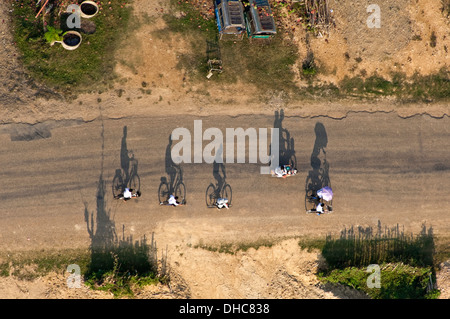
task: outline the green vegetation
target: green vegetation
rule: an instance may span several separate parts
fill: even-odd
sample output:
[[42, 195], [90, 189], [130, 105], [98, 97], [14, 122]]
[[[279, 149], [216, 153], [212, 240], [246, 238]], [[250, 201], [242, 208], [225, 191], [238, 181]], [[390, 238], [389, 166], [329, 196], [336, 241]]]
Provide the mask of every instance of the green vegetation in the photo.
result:
[[[435, 282], [435, 244], [432, 228], [427, 229], [424, 225], [419, 235], [415, 236], [406, 234], [400, 230], [398, 225], [393, 228], [382, 228], [379, 222], [376, 232], [370, 227], [366, 228], [358, 227], [355, 231], [353, 227], [343, 230], [339, 238], [335, 239], [330, 236], [327, 237], [322, 248], [322, 255], [326, 262], [319, 271], [318, 277], [325, 283], [343, 284], [365, 292], [373, 299], [422, 298], [438, 298], [439, 292], [432, 283]], [[367, 267], [374, 264], [379, 265], [381, 270], [380, 283], [380, 288], [368, 288], [367, 281], [371, 273], [367, 271]]]
[[132, 298], [137, 290], [144, 286], [160, 283], [167, 284], [169, 280], [165, 259], [163, 259], [161, 269], [157, 270], [156, 250], [154, 241], [151, 246], [147, 244], [144, 237], [142, 241], [133, 243], [129, 241], [121, 241], [116, 245], [105, 247], [93, 247], [89, 250], [79, 249], [55, 251], [35, 251], [19, 252], [12, 254], [0, 256], [0, 277], [13, 276], [18, 279], [30, 281], [53, 272], [60, 273], [67, 273], [67, 267], [73, 263], [79, 266], [86, 285], [93, 289], [112, 293], [116, 298], [125, 297]]
[[380, 288], [369, 288], [367, 282], [371, 273], [368, 273], [366, 268], [348, 267], [341, 270], [335, 269], [325, 276], [318, 275], [324, 283], [338, 284], [342, 284], [364, 292], [373, 299], [433, 299], [439, 297], [439, 291], [435, 289], [429, 289], [429, 283], [432, 276], [433, 272], [431, 267], [414, 267], [400, 263], [396, 264], [384, 264], [380, 265]]
[[62, 32], [62, 30], [58, 29], [53, 28], [55, 27], [48, 26], [47, 29], [48, 30], [44, 35], [46, 41], [51, 45], [52, 45], [57, 41], [62, 41], [62, 39], [63, 39], [61, 34]]
[[[289, 40], [282, 37], [282, 29], [278, 35], [268, 41], [255, 39], [251, 40], [245, 37], [241, 40], [220, 42], [220, 56], [222, 60], [225, 72], [212, 77], [211, 81], [218, 83], [250, 83], [256, 86], [261, 92], [274, 91], [287, 91], [295, 89], [294, 81], [294, 74], [292, 67], [296, 62], [298, 53], [295, 45]], [[180, 56], [179, 68], [185, 69], [188, 76], [197, 81], [204, 80], [208, 72], [207, 57], [207, 45], [206, 41], [217, 42], [218, 34], [215, 18], [202, 16], [194, 7], [184, 2], [171, 1], [175, 11], [184, 13], [179, 17], [169, 14], [163, 16], [169, 28], [161, 32], [175, 32], [190, 40], [191, 44], [191, 52]]]
[[168, 278], [165, 276], [158, 276], [156, 261], [149, 258], [153, 254], [150, 250], [150, 247], [144, 243], [134, 245], [121, 243], [119, 246], [111, 247], [104, 249], [92, 248], [91, 259], [85, 274], [85, 283], [93, 289], [111, 292], [116, 298], [123, 297], [134, 297], [134, 287], [140, 287], [151, 284], [156, 284], [160, 282], [167, 282]]
[[41, 13], [39, 17], [35, 17], [40, 8], [36, 6], [36, 0], [19, 0], [12, 2], [12, 12], [14, 31], [14, 38], [22, 55], [22, 61], [33, 77], [37, 80], [56, 90], [68, 95], [73, 94], [80, 90], [91, 90], [106, 86], [115, 78], [113, 70], [114, 64], [114, 50], [118, 47], [127, 31], [131, 13], [130, 0], [115, 0], [100, 2], [99, 13], [89, 20], [95, 23], [95, 34], [81, 33], [83, 38], [80, 46], [75, 50], [71, 51], [65, 50], [62, 46], [57, 44], [50, 46], [47, 41], [51, 42], [58, 38], [60, 31], [68, 31], [64, 18], [65, 7], [70, 3], [62, 0], [56, 1], [54, 9], [45, 15]]
[[275, 239], [264, 238], [260, 238], [254, 241], [245, 241], [230, 243], [221, 243], [217, 245], [212, 245], [204, 244], [202, 240], [197, 244], [191, 247], [195, 248], [199, 248], [214, 252], [224, 253], [233, 255], [240, 251], [244, 252], [250, 249], [254, 249], [256, 250], [262, 247], [272, 247], [276, 243]]
[[85, 269], [89, 261], [89, 254], [87, 250], [76, 249], [72, 250], [66, 249], [68, 250], [54, 251], [49, 251], [43, 250], [39, 251], [19, 252], [5, 256], [5, 253], [2, 253], [0, 267], [0, 276], [4, 277], [13, 276], [21, 280], [32, 280], [50, 273], [51, 272], [57, 272], [66, 271], [67, 266], [71, 264], [78, 264], [81, 269]]
[[[206, 16], [201, 13], [188, 1], [171, 0], [172, 13], [164, 13], [163, 17], [167, 27], [163, 30], [155, 31], [155, 36], [166, 37], [168, 32], [180, 35], [190, 43], [192, 49], [187, 53], [179, 54], [178, 67], [185, 71], [190, 80], [206, 83], [226, 84], [233, 83], [250, 84], [258, 89], [257, 97], [264, 101], [276, 92], [292, 98], [333, 98], [338, 99], [350, 97], [365, 99], [388, 97], [394, 97], [398, 100], [407, 102], [448, 100], [450, 96], [450, 71], [443, 69], [436, 74], [425, 76], [415, 75], [409, 78], [400, 73], [394, 74], [388, 79], [375, 75], [367, 77], [366, 70], [361, 70], [361, 76], [347, 77], [336, 85], [318, 82], [317, 77], [326, 71], [317, 67], [311, 51], [306, 59], [298, 64], [298, 49], [285, 31], [279, 25], [277, 35], [269, 41], [245, 38], [235, 41], [219, 41], [215, 18], [211, 15]], [[80, 47], [73, 51], [69, 51], [57, 44], [50, 47], [49, 43], [60, 40], [61, 34], [67, 30], [61, 13], [68, 2], [64, 0], [56, 0], [56, 8], [45, 15], [35, 16], [39, 8], [35, 6], [35, 0], [17, 0], [12, 3], [12, 15], [14, 23], [14, 37], [22, 56], [22, 61], [34, 79], [68, 96], [75, 95], [81, 91], [101, 91], [110, 87], [116, 78], [114, 71], [114, 51], [136, 26], [132, 18], [131, 0], [115, 0], [100, 2], [100, 14], [89, 20], [97, 26], [94, 34], [82, 33], [83, 39]], [[301, 20], [305, 29], [310, 30], [303, 2], [289, 4], [277, 1], [273, 6], [274, 19], [278, 20], [284, 15], [294, 15]], [[213, 76], [207, 82], [206, 77], [209, 70], [207, 62], [207, 42], [218, 43], [224, 72]], [[307, 87], [299, 88], [296, 84], [296, 72], [307, 82]], [[442, 0], [442, 11], [448, 12], [449, 5], [448, 0]], [[437, 35], [433, 33], [430, 39], [430, 46], [436, 46]], [[151, 23], [152, 19], [144, 17], [144, 21]]]
[[346, 95], [364, 98], [393, 96], [402, 101], [434, 101], [445, 100], [450, 97], [450, 71], [443, 68], [436, 74], [425, 76], [416, 74], [410, 78], [401, 73], [393, 73], [391, 81], [378, 76], [372, 76], [365, 79], [358, 77], [348, 78], [347, 76], [339, 85], [340, 90]]
[[[312, 51], [299, 66], [300, 76], [308, 82], [308, 86], [302, 88], [296, 87], [294, 67], [298, 59], [297, 48], [289, 37], [284, 35], [284, 30], [279, 29], [277, 35], [269, 41], [244, 38], [236, 41], [218, 41], [217, 27], [214, 16], [205, 17], [190, 4], [173, 0], [172, 5], [175, 12], [183, 12], [179, 15], [165, 14], [164, 18], [168, 26], [166, 30], [160, 31], [160, 36], [169, 32], [180, 34], [191, 42], [191, 52], [180, 55], [178, 68], [185, 70], [191, 80], [205, 82], [208, 71], [206, 46], [206, 41], [215, 42], [220, 46], [220, 55], [224, 72], [213, 76], [208, 80], [217, 83], [234, 83], [253, 84], [259, 91], [259, 97], [264, 100], [275, 92], [283, 92], [292, 97], [301, 98], [316, 98], [320, 97], [340, 99], [350, 97], [365, 99], [388, 97], [393, 97], [400, 101], [407, 102], [447, 100], [450, 96], [450, 72], [444, 68], [435, 74], [424, 76], [416, 74], [408, 79], [404, 73], [394, 73], [389, 80], [376, 75], [366, 77], [365, 69], [361, 71], [361, 76], [347, 77], [336, 85], [329, 83], [322, 83], [315, 81], [316, 76], [327, 71], [317, 68]], [[304, 9], [301, 3], [294, 5], [288, 13], [302, 16]], [[276, 3], [273, 8], [274, 18], [278, 18], [286, 4]], [[436, 40], [434, 35], [429, 42], [434, 45]], [[361, 58], [356, 58], [356, 62], [362, 62]]]

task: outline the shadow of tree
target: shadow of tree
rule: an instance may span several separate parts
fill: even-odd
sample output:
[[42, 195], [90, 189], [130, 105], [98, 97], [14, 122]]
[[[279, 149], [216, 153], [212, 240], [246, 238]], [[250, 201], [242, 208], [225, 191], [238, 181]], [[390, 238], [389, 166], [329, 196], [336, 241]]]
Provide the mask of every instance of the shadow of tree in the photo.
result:
[[[153, 236], [149, 244], [145, 236], [139, 240], [134, 240], [132, 236], [125, 237], [124, 226], [123, 224], [123, 234], [121, 238], [117, 237], [116, 226], [111, 214], [111, 210], [107, 208], [106, 193], [106, 183], [103, 177], [103, 159], [104, 143], [102, 143], [102, 158], [101, 171], [97, 186], [95, 219], [94, 212], [89, 211], [88, 205], [85, 201], [84, 217], [87, 227], [87, 231], [91, 240], [90, 248], [91, 256], [85, 276], [88, 280], [94, 280], [96, 285], [101, 285], [109, 277], [120, 278], [125, 285], [130, 276], [144, 276], [154, 278], [158, 276], [158, 271], [157, 248]], [[165, 261], [163, 261], [163, 271], [166, 271]], [[103, 138], [103, 124], [102, 126], [102, 140]], [[160, 273], [159, 275], [167, 275], [164, 273]]]

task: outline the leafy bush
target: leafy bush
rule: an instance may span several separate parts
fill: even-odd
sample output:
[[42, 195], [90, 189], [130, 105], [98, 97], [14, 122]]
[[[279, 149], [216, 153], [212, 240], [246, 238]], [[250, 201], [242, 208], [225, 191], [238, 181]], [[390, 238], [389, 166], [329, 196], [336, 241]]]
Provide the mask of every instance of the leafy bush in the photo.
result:
[[65, 21], [61, 12], [65, 12], [65, 6], [67, 2], [55, 1], [53, 9], [43, 17], [42, 12], [39, 17], [35, 17], [40, 7], [36, 5], [36, 0], [19, 0], [11, 2], [14, 38], [21, 55], [24, 65], [35, 79], [60, 92], [69, 95], [77, 90], [90, 90], [101, 86], [114, 79], [114, 62], [113, 55], [121, 40], [126, 32], [132, 9], [127, 5], [131, 0], [112, 0], [100, 6], [98, 14], [89, 20], [95, 22], [96, 30], [93, 34], [83, 34], [83, 43], [76, 50], [68, 51], [58, 45], [51, 46], [47, 44], [59, 39], [60, 30], [65, 31]]
[[[435, 246], [432, 228], [426, 228], [424, 224], [418, 236], [406, 235], [398, 226], [390, 228], [382, 228], [379, 221], [376, 231], [371, 227], [344, 228], [337, 240], [328, 235], [322, 248], [322, 255], [325, 260], [325, 265], [320, 266], [319, 277], [322, 281], [328, 283], [341, 284], [366, 292], [371, 298], [378, 299], [432, 298], [438, 297], [439, 293], [432, 283], [435, 279], [434, 262]], [[379, 265], [381, 272], [381, 288], [368, 288], [367, 281], [370, 274], [366, 271], [366, 267], [373, 264]]]
[[402, 231], [400, 231], [399, 226], [382, 229], [380, 222], [375, 233], [372, 227], [367, 228], [359, 227], [356, 230], [352, 227], [348, 229], [344, 229], [338, 239], [334, 239], [330, 236], [327, 236], [325, 244], [322, 250], [322, 254], [330, 267], [340, 269], [353, 266], [359, 267], [371, 264], [379, 264], [391, 262], [403, 262], [415, 266], [433, 266], [434, 244], [433, 232], [431, 227], [427, 230], [423, 224], [421, 233], [417, 236], [407, 235]]
[[429, 280], [433, 272], [431, 267], [418, 268], [402, 264], [386, 264], [381, 266], [380, 279], [380, 288], [369, 288], [367, 283], [370, 273], [366, 272], [366, 268], [349, 267], [342, 270], [335, 269], [325, 276], [320, 276], [321, 280], [326, 283], [338, 284], [342, 284], [364, 292], [373, 299], [431, 299], [439, 297], [439, 290], [429, 288]]

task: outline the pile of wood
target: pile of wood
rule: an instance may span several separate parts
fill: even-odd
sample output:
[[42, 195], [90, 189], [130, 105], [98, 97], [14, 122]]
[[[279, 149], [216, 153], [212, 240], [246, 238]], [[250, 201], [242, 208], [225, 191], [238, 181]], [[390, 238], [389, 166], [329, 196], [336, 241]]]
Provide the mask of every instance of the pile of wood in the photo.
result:
[[334, 26], [333, 11], [329, 7], [328, 0], [305, 0], [305, 7], [307, 16], [309, 23], [309, 27], [313, 30], [318, 32], [323, 31], [328, 33], [330, 26]]

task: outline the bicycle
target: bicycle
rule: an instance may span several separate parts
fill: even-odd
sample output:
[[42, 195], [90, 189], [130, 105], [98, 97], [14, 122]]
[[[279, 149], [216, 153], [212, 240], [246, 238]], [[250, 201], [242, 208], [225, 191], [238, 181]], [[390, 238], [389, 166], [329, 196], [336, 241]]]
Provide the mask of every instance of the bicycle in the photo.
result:
[[[134, 152], [130, 151], [131, 154], [130, 159], [131, 166], [129, 176], [127, 181], [127, 176], [125, 171], [121, 168], [122, 169], [117, 169], [112, 183], [112, 190], [114, 198], [118, 199], [123, 193], [126, 187], [130, 189], [135, 190], [135, 192], [140, 194], [140, 178], [137, 173], [137, 169], [138, 163], [137, 159], [134, 158]], [[141, 195], [137, 196], [138, 197]]]
[[169, 187], [169, 184], [166, 177], [161, 177], [161, 182], [159, 186], [158, 193], [158, 198], [160, 203], [167, 203], [170, 195], [174, 194], [173, 195], [179, 199], [180, 204], [185, 205], [186, 203], [186, 188], [183, 182], [182, 177], [182, 171], [180, 167], [177, 172], [176, 177]]
[[212, 183], [210, 183], [206, 190], [206, 204], [208, 208], [213, 208], [217, 206], [217, 199], [220, 198], [226, 198], [228, 201], [228, 206], [231, 207], [232, 194], [232, 190], [230, 185], [227, 183], [223, 183], [221, 188], [219, 184], [215, 185]]

